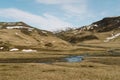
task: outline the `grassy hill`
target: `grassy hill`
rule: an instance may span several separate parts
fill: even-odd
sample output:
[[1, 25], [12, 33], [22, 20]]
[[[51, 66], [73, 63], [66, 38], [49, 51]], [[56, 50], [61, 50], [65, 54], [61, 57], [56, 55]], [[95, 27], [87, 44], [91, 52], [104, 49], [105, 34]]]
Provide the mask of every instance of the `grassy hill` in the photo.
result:
[[[62, 31], [55, 34], [62, 39], [67, 41], [73, 44], [83, 43], [87, 42], [92, 43], [106, 43], [104, 42], [108, 43], [110, 42], [115, 43], [119, 43], [120, 35], [119, 36], [120, 32], [120, 18], [119, 16], [117, 17], [108, 17], [101, 20], [93, 23], [87, 26], [84, 26], [79, 28], [66, 30], [67, 31]], [[104, 41], [108, 38], [112, 38], [107, 41]]]
[[2, 47], [6, 46], [10, 48], [16, 47], [19, 48], [28, 48], [26, 47], [33, 48], [65, 48], [71, 46], [69, 43], [61, 39], [56, 37], [53, 33], [48, 31], [36, 29], [36, 28], [29, 26], [26, 24], [22, 22], [21, 24], [21, 22], [13, 23], [14, 22], [10, 23], [11, 22], [7, 23], [4, 22], [0, 23], [1, 27], [2, 26], [0, 30], [0, 43], [1, 41], [0, 47]]

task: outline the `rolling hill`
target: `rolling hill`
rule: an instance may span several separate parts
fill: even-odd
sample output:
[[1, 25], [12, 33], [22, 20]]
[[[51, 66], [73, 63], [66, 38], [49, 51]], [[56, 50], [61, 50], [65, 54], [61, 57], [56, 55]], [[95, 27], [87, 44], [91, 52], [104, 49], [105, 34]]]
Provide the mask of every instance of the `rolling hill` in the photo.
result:
[[118, 45], [120, 48], [119, 43], [120, 45], [120, 16], [116, 16], [118, 17], [108, 17], [104, 18], [101, 20], [93, 23], [89, 25], [74, 29], [70, 29], [65, 31], [61, 31], [55, 34], [62, 39], [71, 43], [74, 45], [87, 44], [89, 44], [94, 45], [92, 44], [98, 45], [102, 45], [103, 43], [103, 46], [108, 45], [110, 45], [109, 48], [111, 45], [109, 44], [113, 44], [112, 47], [113, 45], [116, 46]]
[[[118, 17], [108, 17], [104, 18], [101, 20], [93, 23], [89, 25], [74, 29], [69, 29], [65, 31], [62, 31], [55, 33], [49, 31], [43, 30], [38, 29], [31, 26], [23, 22], [0, 22], [0, 50], [9, 50], [12, 48], [17, 48], [21, 49], [32, 48], [41, 49], [39, 48], [56, 49], [69, 49], [74, 48], [74, 46], [78, 46], [84, 45], [84, 46], [88, 45], [93, 46], [111, 47], [115, 47], [120, 48], [120, 16], [116, 16]], [[75, 45], [73, 46], [71, 45]]]
[[38, 29], [30, 26], [23, 22], [0, 22], [0, 49], [3, 50], [9, 50], [11, 48], [22, 48], [20, 49], [25, 48], [65, 48], [69, 46], [70, 46], [72, 45], [67, 42], [61, 39], [56, 37], [52, 32], [47, 31]]

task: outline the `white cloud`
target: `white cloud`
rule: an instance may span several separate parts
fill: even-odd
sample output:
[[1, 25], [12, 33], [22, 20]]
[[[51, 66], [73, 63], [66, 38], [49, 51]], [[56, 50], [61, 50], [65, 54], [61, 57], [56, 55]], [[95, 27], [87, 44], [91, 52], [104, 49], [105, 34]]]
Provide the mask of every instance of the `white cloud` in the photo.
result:
[[37, 2], [45, 4], [67, 4], [76, 3], [81, 1], [83, 0], [36, 0]]
[[61, 7], [65, 10], [65, 12], [70, 14], [73, 15], [79, 16], [86, 13], [87, 11], [87, 9], [85, 5], [74, 6], [72, 5], [65, 5]]
[[66, 14], [76, 15], [74, 16], [78, 15], [79, 17], [80, 15], [88, 13], [87, 0], [36, 0], [38, 3], [50, 5], [55, 5], [60, 7], [60, 9], [62, 9], [65, 13], [66, 11]]
[[65, 27], [72, 26], [70, 23], [63, 21], [56, 17], [52, 15], [47, 14], [43, 14], [43, 16], [35, 15], [28, 12], [23, 11], [18, 9], [13, 8], [10, 8], [6, 9], [0, 9], [0, 17], [6, 18], [9, 19], [13, 19], [19, 21], [24, 21], [24, 22], [32, 24], [34, 26], [44, 29], [53, 31], [54, 30], [60, 29], [64, 29]]

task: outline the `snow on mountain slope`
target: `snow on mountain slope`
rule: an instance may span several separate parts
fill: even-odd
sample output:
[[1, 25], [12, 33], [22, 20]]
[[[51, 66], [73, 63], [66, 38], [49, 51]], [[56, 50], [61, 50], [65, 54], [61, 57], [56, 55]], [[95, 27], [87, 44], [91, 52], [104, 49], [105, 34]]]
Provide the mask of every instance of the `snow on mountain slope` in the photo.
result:
[[[119, 36], [120, 30], [120, 16], [116, 16], [118, 17], [109, 17], [103, 18], [103, 19], [93, 23], [89, 25], [74, 29], [69, 29], [65, 31], [63, 31], [56, 33], [56, 35], [64, 40], [65, 40], [71, 43], [79, 43], [89, 41], [89, 42], [92, 41], [92, 43], [96, 43], [93, 41], [100, 42], [107, 42], [112, 40], [113, 39], [117, 38]], [[110, 34], [112, 33], [117, 34], [111, 37], [107, 37], [112, 35]]]
[[114, 39], [120, 36], [120, 33], [118, 33], [110, 37], [107, 37], [105, 41], [104, 39], [104, 42], [109, 42], [109, 41]]
[[38, 29], [30, 26], [25, 23], [21, 22], [0, 22], [0, 46], [1, 48], [6, 46], [10, 48], [24, 48], [28, 47], [29, 48], [34, 48], [32, 47], [37, 48], [66, 48], [71, 46], [72, 45], [67, 42], [57, 37], [51, 32], [43, 30]]

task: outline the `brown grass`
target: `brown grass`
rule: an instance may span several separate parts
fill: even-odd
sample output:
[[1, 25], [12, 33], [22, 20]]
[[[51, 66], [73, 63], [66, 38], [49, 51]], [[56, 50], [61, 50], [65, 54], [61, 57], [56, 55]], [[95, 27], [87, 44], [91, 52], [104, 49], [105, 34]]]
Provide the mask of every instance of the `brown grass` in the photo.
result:
[[25, 64], [0, 64], [0, 80], [94, 80], [92, 79], [97, 80], [119, 80], [120, 69], [119, 66], [111, 66], [95, 63], [90, 63], [92, 62], [86, 63], [88, 62], [83, 62], [81, 63], [56, 63], [52, 65], [44, 64], [37, 64], [33, 63]]
[[[120, 78], [120, 61], [120, 57], [91, 57], [89, 58], [84, 58], [86, 59], [82, 62], [75, 63], [61, 62], [56, 62], [51, 64], [37, 63], [0, 63], [0, 80], [119, 80]], [[1, 53], [0, 55], [0, 59], [3, 58], [7, 59], [10, 58], [43, 58], [62, 57], [66, 55], [58, 55], [61, 53], [54, 55], [56, 54], [51, 54], [43, 53], [45, 54], [39, 53], [20, 53], [9, 53], [11, 54], [5, 53]]]

